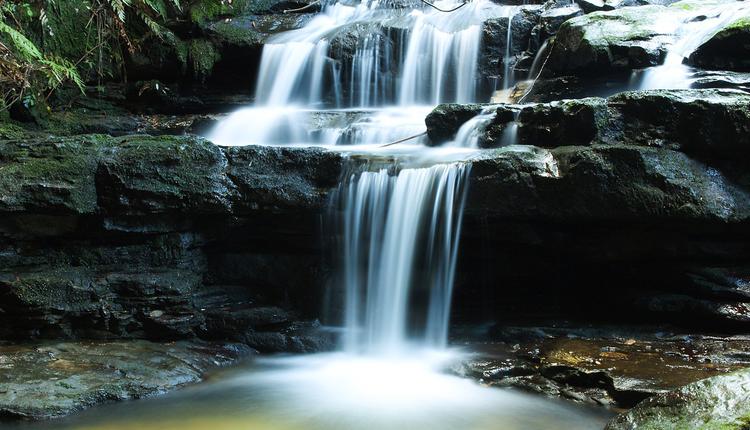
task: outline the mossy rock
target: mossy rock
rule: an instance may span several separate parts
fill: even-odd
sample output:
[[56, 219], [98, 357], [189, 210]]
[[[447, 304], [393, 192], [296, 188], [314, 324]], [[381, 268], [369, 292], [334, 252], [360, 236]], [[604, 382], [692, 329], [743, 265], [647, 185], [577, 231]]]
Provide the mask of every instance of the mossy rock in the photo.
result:
[[202, 28], [217, 46], [236, 46], [245, 47], [262, 45], [271, 35], [300, 28], [304, 26], [314, 15], [309, 13], [291, 13], [289, 14], [255, 15], [248, 15], [222, 20], [205, 23]]
[[560, 28], [555, 38], [545, 71], [546, 76], [579, 75], [594, 75], [602, 73], [648, 67], [660, 64], [666, 54], [666, 46], [673, 41], [675, 28], [665, 25], [665, 16], [682, 14], [680, 10], [655, 5], [649, 6], [624, 8], [612, 11], [592, 13], [568, 20]]
[[696, 49], [688, 58], [688, 63], [702, 68], [714, 70], [727, 70], [743, 72], [750, 72], [750, 6], [742, 12], [737, 12], [739, 16], [717, 32], [710, 38]]
[[104, 136], [91, 135], [82, 137], [47, 140], [25, 140], [0, 142], [0, 209], [7, 212], [32, 210], [72, 212], [78, 214], [94, 213], [97, 206], [97, 201], [94, 176], [96, 171], [98, 155], [108, 138]]
[[631, 410], [615, 418], [607, 425], [606, 430], [629, 430], [633, 429], [646, 430], [676, 429], [683, 430], [742, 430], [750, 428], [750, 369], [706, 379], [687, 385], [679, 389], [652, 397], [644, 401]]

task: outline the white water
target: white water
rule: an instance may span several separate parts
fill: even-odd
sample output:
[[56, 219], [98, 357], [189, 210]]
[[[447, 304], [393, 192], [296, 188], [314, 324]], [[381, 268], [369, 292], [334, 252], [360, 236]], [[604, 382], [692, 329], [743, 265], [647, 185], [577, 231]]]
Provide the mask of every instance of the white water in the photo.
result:
[[[487, 18], [501, 15], [508, 8], [497, 5], [487, 0], [477, 0], [452, 13], [443, 13], [430, 8], [408, 9], [392, 9], [376, 0], [352, 6], [337, 3], [328, 7], [303, 28], [278, 35], [270, 39], [264, 47], [258, 84], [256, 106], [286, 106], [299, 102], [306, 107], [372, 107], [387, 104], [405, 106], [446, 102], [469, 102], [475, 100], [476, 68], [482, 22]], [[356, 41], [350, 64], [348, 58], [337, 58], [338, 52], [330, 46], [338, 38], [343, 40], [348, 32], [363, 33]], [[350, 78], [324, 90], [325, 82], [332, 79], [336, 74]], [[446, 8], [455, 7], [456, 3], [449, 1], [437, 1], [437, 6]], [[398, 76], [392, 75], [394, 69], [400, 72]]]
[[[516, 16], [519, 6], [500, 6], [489, 0], [474, 0], [452, 13], [444, 13], [422, 5], [417, 8], [394, 8], [383, 2], [376, 0], [359, 3], [354, 6], [337, 3], [329, 5], [303, 28], [275, 35], [264, 45], [254, 106], [236, 112], [219, 123], [209, 138], [220, 145], [368, 145], [387, 144], [425, 132], [424, 117], [437, 103], [488, 101], [489, 94], [478, 94], [479, 79], [477, 70], [483, 23], [486, 19]], [[311, 125], [320, 111], [327, 112], [362, 112], [353, 121], [342, 121], [322, 127]], [[438, 7], [449, 9], [461, 4], [453, 0], [436, 1]], [[504, 82], [510, 86], [510, 59], [505, 59]], [[351, 34], [355, 35], [355, 42], [347, 42], [343, 48], [339, 42]], [[423, 140], [415, 139], [405, 143], [419, 145]], [[511, 49], [510, 28], [506, 52]]]
[[639, 89], [643, 90], [660, 89], [685, 89], [690, 88], [693, 82], [694, 69], [684, 64], [686, 58], [721, 29], [741, 16], [750, 16], [750, 6], [746, 2], [707, 2], [706, 6], [688, 11], [683, 14], [672, 14], [665, 16], [662, 26], [665, 30], [674, 28], [677, 35], [677, 41], [669, 49], [662, 65], [646, 69], [640, 76], [636, 75], [635, 79], [641, 79]]
[[484, 132], [486, 127], [492, 122], [496, 115], [496, 108], [490, 107], [486, 108], [479, 114], [462, 124], [457, 132], [454, 140], [447, 145], [465, 148], [479, 148], [479, 141]]
[[508, 15], [508, 20], [506, 38], [506, 48], [503, 60], [504, 67], [503, 76], [503, 90], [509, 89], [513, 84], [511, 76], [512, 64], [511, 53], [512, 55], [512, 23], [514, 16], [515, 18], [516, 11], [510, 8]]
[[[344, 231], [342, 251], [346, 292], [345, 351], [392, 355], [401, 354], [412, 344], [423, 347], [442, 348], [446, 346], [450, 304], [466, 187], [467, 165], [455, 163], [422, 168], [405, 169], [393, 175], [387, 168], [353, 175], [343, 186], [341, 193]], [[422, 306], [415, 306], [414, 295], [420, 291], [424, 294]], [[410, 324], [421, 319], [417, 333], [410, 331]]]

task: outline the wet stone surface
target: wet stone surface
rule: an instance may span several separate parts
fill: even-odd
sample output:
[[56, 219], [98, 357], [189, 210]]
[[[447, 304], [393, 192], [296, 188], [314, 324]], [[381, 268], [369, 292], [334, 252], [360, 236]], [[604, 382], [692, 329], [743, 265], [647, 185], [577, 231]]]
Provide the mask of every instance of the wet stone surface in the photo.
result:
[[211, 368], [227, 365], [242, 357], [256, 353], [250, 347], [238, 344], [221, 344], [185, 341], [164, 343], [134, 340], [130, 341], [70, 342], [57, 342], [30, 344], [0, 345], [0, 421], [22, 419], [36, 420], [60, 417], [100, 403], [149, 397], [201, 380], [205, 372]]
[[569, 328], [549, 327], [505, 327], [494, 330], [495, 342], [465, 342], [465, 348], [475, 354], [451, 370], [458, 374], [476, 379], [489, 386], [519, 389], [552, 397], [559, 397], [578, 402], [603, 405], [614, 409], [631, 408], [640, 401], [702, 379], [750, 367], [750, 336], [721, 337], [706, 335], [687, 335], [643, 330], [597, 329], [586, 327]]

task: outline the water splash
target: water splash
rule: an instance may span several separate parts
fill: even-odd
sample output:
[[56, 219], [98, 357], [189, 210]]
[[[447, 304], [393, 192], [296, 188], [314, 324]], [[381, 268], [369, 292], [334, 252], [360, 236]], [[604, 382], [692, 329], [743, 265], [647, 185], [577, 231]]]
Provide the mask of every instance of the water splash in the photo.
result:
[[486, 128], [493, 120], [496, 116], [496, 107], [489, 107], [484, 109], [479, 114], [462, 124], [457, 132], [454, 140], [447, 145], [465, 148], [480, 148], [479, 144]]

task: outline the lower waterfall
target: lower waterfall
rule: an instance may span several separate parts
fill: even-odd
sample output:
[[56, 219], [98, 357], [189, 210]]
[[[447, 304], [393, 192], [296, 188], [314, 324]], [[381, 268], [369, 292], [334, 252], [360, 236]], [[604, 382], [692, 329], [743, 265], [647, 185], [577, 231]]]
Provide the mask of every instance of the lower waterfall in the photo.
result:
[[403, 351], [407, 344], [416, 343], [422, 346], [440, 348], [446, 346], [450, 304], [455, 268], [469, 165], [453, 163], [429, 167], [404, 169], [394, 174], [386, 168], [353, 175], [343, 183], [338, 194], [343, 234], [341, 250], [343, 278], [346, 293], [344, 347], [346, 351], [393, 354]]

